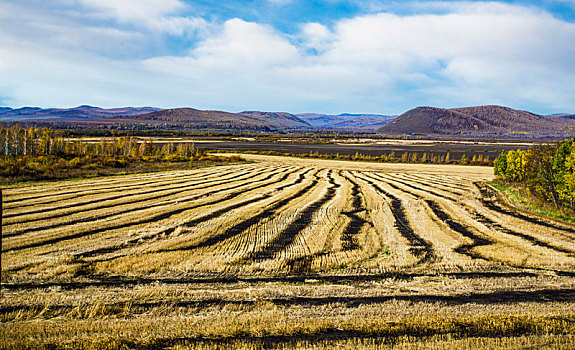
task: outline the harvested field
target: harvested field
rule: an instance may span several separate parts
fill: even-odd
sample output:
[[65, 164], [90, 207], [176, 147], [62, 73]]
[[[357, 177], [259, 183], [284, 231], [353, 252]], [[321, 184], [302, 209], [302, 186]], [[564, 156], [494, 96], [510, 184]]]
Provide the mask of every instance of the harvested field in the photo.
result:
[[399, 349], [476, 348], [572, 348], [575, 341], [575, 227], [516, 210], [500, 202], [486, 181], [492, 178], [492, 168], [409, 164], [382, 164], [246, 155], [253, 163], [210, 168], [5, 187], [4, 198], [0, 348], [209, 348], [395, 348]]
[[317, 152], [323, 154], [332, 155], [336, 154], [353, 156], [356, 152], [371, 156], [389, 155], [393, 152], [398, 158], [404, 152], [421, 154], [426, 153], [431, 157], [436, 156], [444, 156], [449, 152], [452, 159], [460, 160], [463, 154], [470, 158], [474, 155], [481, 155], [493, 160], [503, 151], [513, 150], [521, 148], [526, 149], [535, 143], [476, 142], [464, 141], [400, 140], [356, 140], [359, 142], [316, 143], [294, 142], [271, 142], [229, 141], [203, 140], [194, 140], [197, 146], [207, 150], [225, 150], [231, 152], [256, 151], [274, 151], [283, 153], [306, 154]]

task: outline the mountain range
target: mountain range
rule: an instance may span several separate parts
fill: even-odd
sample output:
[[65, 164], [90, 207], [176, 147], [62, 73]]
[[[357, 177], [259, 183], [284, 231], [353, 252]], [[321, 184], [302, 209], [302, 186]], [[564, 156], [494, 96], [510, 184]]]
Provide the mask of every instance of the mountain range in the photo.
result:
[[178, 127], [201, 129], [249, 130], [255, 130], [274, 131], [288, 129], [308, 129], [312, 126], [304, 121], [288, 113], [281, 113], [250, 111], [238, 113], [222, 112], [224, 111], [201, 110], [190, 108], [177, 108], [154, 111], [150, 113], [136, 115], [112, 117], [91, 121], [91, 123], [132, 125], [145, 124], [155, 126]]
[[0, 107], [0, 121], [31, 121], [74, 122], [79, 125], [90, 126], [94, 127], [99, 125], [104, 126], [120, 125], [131, 126], [146, 124], [152, 127], [158, 127], [163, 126], [214, 129], [280, 130], [315, 129], [350, 130], [374, 130], [383, 125], [395, 117], [371, 114], [344, 114], [336, 115], [314, 114], [293, 114], [282, 112], [247, 111], [236, 113], [188, 108], [163, 109], [151, 107], [130, 107], [106, 109], [84, 105], [68, 109], [28, 107], [14, 109], [7, 107]]
[[563, 113], [546, 116], [496, 105], [456, 108], [418, 107], [397, 116], [392, 116], [373, 114], [353, 114], [347, 113], [335, 115], [310, 113], [294, 114], [278, 112], [247, 111], [236, 113], [212, 110], [201, 110], [190, 108], [163, 109], [152, 107], [129, 107], [106, 109], [84, 105], [72, 108], [50, 108], [26, 107], [15, 109], [0, 106], [0, 121], [11, 122], [30, 122], [51, 125], [96, 128], [148, 129], [175, 128], [230, 130], [278, 131], [287, 130], [329, 130], [374, 131], [386, 135], [411, 135], [493, 137], [531, 137], [564, 136], [572, 135], [575, 131], [575, 114]]
[[0, 121], [11, 121], [18, 120], [22, 121], [45, 120], [87, 120], [98, 119], [116, 116], [136, 115], [149, 113], [158, 111], [160, 108], [148, 107], [129, 107], [106, 109], [85, 105], [72, 108], [50, 108], [26, 107], [15, 109], [7, 107], [0, 107]]

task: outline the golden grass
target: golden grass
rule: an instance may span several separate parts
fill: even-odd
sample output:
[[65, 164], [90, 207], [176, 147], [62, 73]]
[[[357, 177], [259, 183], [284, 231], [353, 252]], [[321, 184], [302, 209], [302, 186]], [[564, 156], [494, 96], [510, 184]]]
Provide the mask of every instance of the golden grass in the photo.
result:
[[[245, 339], [239, 343], [272, 343], [296, 344], [300, 342], [319, 340], [329, 343], [329, 339], [355, 340], [360, 339], [392, 343], [406, 338], [423, 342], [430, 337], [458, 339], [472, 337], [477, 340], [496, 337], [506, 338], [527, 336], [553, 338], [572, 343], [575, 327], [572, 320], [573, 315], [554, 315], [544, 316], [522, 315], [501, 315], [454, 317], [422, 317], [386, 319], [375, 318], [349, 319], [318, 317], [307, 317], [302, 320], [294, 320], [286, 313], [273, 310], [241, 313], [224, 317], [219, 316], [174, 318], [116, 319], [112, 320], [100, 319], [61, 321], [49, 321], [37, 320], [12, 323], [12, 327], [5, 327], [0, 333], [4, 348], [48, 348], [54, 346], [73, 348], [77, 347], [132, 348], [160, 348], [182, 344], [200, 342], [224, 343]], [[93, 314], [98, 315], [97, 309]]]
[[491, 178], [490, 168], [402, 164], [377, 164], [246, 155], [256, 163], [213, 168], [9, 187], [5, 192], [6, 197], [2, 303], [0, 307], [0, 348], [84, 348], [88, 349], [223, 348], [257, 349], [270, 348], [363, 348], [367, 349], [518, 348], [532, 344], [539, 348], [573, 348], [575, 325], [575, 230], [570, 226], [544, 223], [498, 209], [475, 184]]

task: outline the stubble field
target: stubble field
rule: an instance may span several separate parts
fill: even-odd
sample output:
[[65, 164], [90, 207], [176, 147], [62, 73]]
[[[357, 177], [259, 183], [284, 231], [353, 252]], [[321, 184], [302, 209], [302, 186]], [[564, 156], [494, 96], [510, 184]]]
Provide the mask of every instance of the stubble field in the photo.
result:
[[572, 348], [575, 340], [575, 227], [509, 208], [485, 182], [492, 178], [492, 168], [409, 164], [383, 164], [329, 161], [246, 155], [253, 163], [191, 170], [17, 186], [4, 188], [4, 235], [0, 348], [215, 348], [309, 348], [318, 347], [423, 349], [450, 348]]

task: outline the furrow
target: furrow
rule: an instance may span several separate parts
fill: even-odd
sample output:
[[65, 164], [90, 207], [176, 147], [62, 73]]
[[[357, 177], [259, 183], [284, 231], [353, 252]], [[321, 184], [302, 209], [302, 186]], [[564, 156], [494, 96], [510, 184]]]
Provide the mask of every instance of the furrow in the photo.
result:
[[[136, 238], [125, 242], [120, 245], [116, 245], [112, 247], [108, 247], [100, 248], [76, 255], [82, 257], [91, 257], [114, 252], [153, 240], [159, 237], [168, 237], [179, 227], [191, 228], [199, 224], [221, 216], [231, 211], [263, 200], [272, 196], [270, 195], [260, 195], [247, 200], [238, 202], [207, 214], [190, 220], [185, 221], [159, 231], [150, 236]], [[232, 193], [211, 203], [205, 204], [206, 206], [231, 200], [242, 194], [247, 192], [244, 190]], [[289, 184], [278, 187], [275, 191], [281, 191], [287, 187], [294, 186], [302, 182], [305, 176], [312, 169], [309, 169], [299, 175], [295, 181]], [[269, 185], [269, 183], [263, 183], [248, 189], [250, 191], [264, 187]], [[294, 172], [283, 174], [283, 176], [276, 181], [280, 183], [286, 180], [289, 175]], [[99, 259], [95, 261], [110, 260], [108, 259]], [[163, 251], [169, 250], [158, 250], [158, 252]]]
[[[38, 242], [31, 243], [3, 250], [3, 252], [13, 251], [17, 251], [25, 249], [38, 247], [44, 245], [58, 243], [63, 241], [75, 239], [93, 235], [107, 231], [126, 228], [132, 226], [144, 224], [166, 219], [170, 217], [195, 208], [207, 205], [206, 203], [202, 203], [196, 205], [175, 209], [159, 214], [153, 215], [135, 220], [130, 222], [97, 228], [92, 230], [80, 232], [66, 236], [56, 237]], [[221, 202], [222, 198], [215, 200], [211, 203]], [[245, 191], [239, 191], [236, 195], [240, 193], [245, 193]], [[264, 186], [269, 184], [261, 184], [260, 186]]]
[[456, 221], [451, 218], [444, 210], [440, 208], [439, 204], [435, 201], [426, 199], [425, 201], [429, 207], [433, 212], [439, 219], [447, 224], [453, 231], [457, 232], [473, 241], [473, 244], [461, 245], [453, 250], [455, 250], [458, 253], [470, 256], [470, 257], [475, 259], [479, 258], [484, 259], [484, 258], [470, 250], [480, 246], [490, 245], [495, 243], [494, 241], [479, 236], [473, 233], [468, 229]]
[[464, 190], [463, 189], [459, 189], [458, 188], [459, 192], [455, 191], [451, 188], [447, 189], [443, 185], [436, 183], [424, 180], [418, 177], [406, 175], [402, 175], [402, 179], [406, 179], [410, 181], [418, 184], [424, 186], [427, 188], [438, 189], [458, 197], [463, 195]]
[[[173, 186], [169, 184], [161, 188], [157, 188], [153, 190], [144, 191], [138, 191], [134, 193], [122, 193], [104, 199], [100, 198], [69, 204], [65, 204], [58, 206], [54, 206], [21, 213], [17, 213], [4, 215], [4, 218], [8, 218], [18, 216], [24, 217], [30, 215], [44, 213], [52, 211], [67, 209], [74, 209], [61, 213], [54, 213], [50, 215], [42, 217], [42, 219], [52, 219], [67, 216], [72, 214], [78, 212], [103, 208], [117, 204], [109, 202], [120, 199], [124, 202], [135, 203], [163, 197], [173, 194], [179, 193], [183, 190], [191, 189], [195, 190], [208, 188], [224, 184], [227, 181], [236, 181], [241, 178], [249, 178], [262, 173], [266, 170], [264, 168], [253, 173], [249, 173], [238, 177], [230, 176], [229, 178], [213, 180], [208, 180], [180, 186]], [[30, 219], [26, 220], [12, 221], [5, 225], [21, 224], [38, 220], [36, 219]], [[134, 197], [146, 196], [155, 193], [160, 193], [155, 196], [136, 199]], [[98, 205], [87, 208], [85, 207], [98, 203]]]
[[[65, 290], [76, 290], [88, 288], [129, 287], [137, 285], [147, 285], [159, 283], [169, 285], [198, 285], [248, 283], [252, 284], [263, 283], [298, 283], [305, 282], [308, 278], [313, 278], [319, 281], [333, 283], [348, 283], [356, 281], [362, 282], [371, 281], [382, 281], [387, 279], [396, 280], [411, 281], [417, 278], [425, 277], [438, 278], [445, 277], [465, 280], [483, 278], [496, 280], [500, 278], [534, 278], [540, 276], [540, 273], [524, 271], [514, 271], [508, 272], [492, 271], [465, 272], [424, 273], [391, 272], [374, 274], [321, 275], [315, 274], [307, 274], [272, 276], [251, 276], [225, 275], [193, 277], [163, 278], [148, 278], [144, 277], [132, 278], [125, 276], [114, 276], [90, 275], [91, 280], [83, 281], [75, 281], [37, 282], [3, 283], [2, 288], [8, 290], [29, 290], [53, 288], [61, 288]], [[575, 273], [567, 271], [550, 270], [560, 276], [575, 277]]]
[[[260, 213], [235, 225], [224, 232], [210, 237], [199, 243], [189, 246], [181, 247], [174, 249], [161, 250], [161, 251], [190, 250], [207, 247], [211, 246], [237, 235], [246, 230], [246, 229], [262, 220], [275, 214], [278, 209], [286, 205], [291, 201], [301, 196], [317, 185], [319, 180], [316, 173], [314, 175], [314, 179], [311, 183], [294, 194], [277, 201]], [[264, 196], [262, 199], [272, 197], [269, 194]]]
[[445, 177], [441, 178], [437, 176], [429, 174], [424, 175], [420, 175], [410, 174], [410, 176], [416, 177], [423, 180], [428, 181], [432, 183], [436, 183], [448, 188], [450, 188], [456, 190], [463, 190], [461, 191], [469, 190], [473, 187], [460, 182], [455, 183], [447, 181], [446, 182]]
[[[158, 206], [169, 204], [180, 204], [195, 201], [199, 199], [211, 196], [212, 194], [222, 192], [217, 189], [211, 191], [198, 194], [186, 198], [181, 195], [186, 194], [180, 191], [156, 196], [148, 197], [138, 200], [134, 200], [128, 203], [113, 206], [115, 209], [107, 214], [95, 213], [93, 215], [85, 217], [72, 217], [70, 220], [56, 223], [48, 223], [44, 225], [30, 227], [15, 231], [5, 234], [6, 237], [13, 237], [33, 232], [45, 230], [87, 222], [94, 221], [98, 221], [120, 215], [124, 215]], [[286, 172], [290, 169], [284, 169], [279, 171], [271, 172], [264, 177], [259, 179], [255, 179], [247, 183], [243, 183], [233, 186], [228, 186], [223, 190], [227, 191], [246, 186], [257, 181], [267, 181], [279, 173]], [[158, 202], [157, 199], [168, 196], [176, 193], [179, 197], [165, 202]], [[111, 207], [111, 205], [103, 205], [89, 210], [91, 211], [104, 208], [105, 209]], [[57, 217], [69, 216], [70, 214], [67, 213], [48, 218], [51, 220]], [[135, 207], [134, 203], [143, 203]], [[214, 186], [206, 186], [202, 188], [208, 188]], [[87, 210], [81, 214], [88, 214]], [[122, 206], [129, 206], [123, 209]], [[198, 190], [196, 188], [191, 191]]]
[[[415, 197], [425, 202], [435, 215], [439, 219], [447, 224], [450, 229], [472, 240], [473, 244], [460, 245], [454, 249], [455, 252], [469, 256], [474, 259], [484, 259], [483, 257], [471, 251], [474, 248], [481, 246], [493, 244], [495, 243], [493, 241], [479, 236], [470, 231], [470, 230], [458, 222], [452, 219], [450, 215], [443, 210], [436, 201], [427, 199], [420, 195], [412, 192], [407, 192]], [[385, 182], [389, 185], [400, 190], [398, 187], [388, 182]]]
[[294, 221], [273, 239], [263, 247], [256, 251], [250, 254], [249, 260], [256, 262], [275, 258], [276, 254], [284, 250], [295, 241], [298, 234], [309, 225], [314, 214], [326, 203], [336, 195], [336, 191], [341, 185], [335, 183], [330, 171], [327, 176], [330, 187], [328, 187], [324, 195], [317, 201], [311, 204], [298, 213]]
[[[154, 188], [166, 185], [174, 185], [200, 179], [204, 180], [208, 178], [227, 176], [237, 172], [237, 168], [233, 170], [209, 174], [192, 174], [185, 176], [177, 176], [165, 177], [155, 181], [147, 181], [145, 182], [139, 181], [129, 185], [121, 185], [110, 187], [96, 187], [83, 191], [73, 191], [52, 193], [40, 196], [32, 197], [24, 199], [20, 198], [12, 200], [9, 200], [5, 203], [17, 202], [17, 205], [8, 205], [3, 208], [8, 209], [19, 209], [32, 206], [44, 205], [64, 201], [81, 198], [98, 194], [130, 190], [131, 189]], [[49, 200], [30, 203], [21, 203], [23, 202], [35, 200], [49, 197]]]
[[572, 256], [575, 254], [575, 251], [568, 249], [556, 246], [540, 240], [528, 234], [522, 233], [506, 228], [502, 226], [498, 223], [483, 215], [477, 212], [471, 213], [474, 219], [492, 229], [500, 232], [506, 234], [522, 238], [523, 239], [534, 245], [542, 247], [549, 249]]
[[[421, 257], [419, 263], [424, 263], [432, 261], [436, 259], [436, 255], [431, 243], [416, 234], [407, 217], [407, 213], [402, 201], [397, 197], [374, 182], [375, 179], [366, 174], [362, 179], [374, 188], [379, 193], [385, 197], [390, 199], [391, 203], [391, 209], [395, 222], [395, 226], [399, 232], [409, 243], [411, 247], [410, 250], [416, 257]], [[402, 190], [398, 188], [394, 188], [400, 191]]]
[[[434, 191], [430, 191], [420, 187], [415, 186], [409, 183], [402, 181], [401, 180], [394, 177], [387, 177], [381, 176], [383, 180], [394, 181], [412, 189], [419, 191], [425, 192], [438, 197], [453, 201], [454, 199], [451, 197], [446, 196], [440, 193], [438, 193]], [[460, 196], [460, 193], [456, 195]], [[386, 181], [386, 183], [390, 183], [388, 182]]]
[[359, 194], [361, 193], [359, 185], [349, 177], [343, 175], [343, 177], [352, 184], [351, 194], [353, 199], [352, 202], [352, 210], [342, 212], [342, 214], [348, 216], [351, 220], [346, 226], [342, 234], [342, 242], [343, 250], [352, 250], [360, 247], [356, 241], [355, 236], [360, 232], [364, 225], [369, 224], [373, 227], [374, 224], [358, 216], [358, 213], [367, 211], [363, 197]]
[[[127, 307], [135, 314], [142, 314], [150, 311], [150, 309], [169, 306], [176, 308], [193, 308], [197, 309], [217, 307], [224, 307], [228, 305], [255, 305], [259, 302], [266, 301], [278, 306], [316, 306], [334, 304], [339, 304], [348, 308], [365, 305], [381, 304], [396, 300], [407, 301], [415, 303], [442, 303], [450, 305], [479, 304], [489, 305], [504, 304], [512, 304], [526, 302], [536, 303], [563, 302], [571, 302], [575, 296], [575, 289], [567, 288], [544, 288], [546, 289], [523, 290], [508, 290], [445, 295], [439, 294], [404, 294], [365, 296], [302, 296], [267, 298], [262, 300], [244, 299], [230, 299], [218, 297], [204, 298], [193, 300], [170, 301], [169, 303], [164, 300], [117, 302], [106, 305], [108, 313], [121, 315]], [[0, 307], [0, 315], [25, 311], [43, 311], [49, 314], [68, 313], [79, 305], [56, 304], [47, 306], [42, 304], [35, 305], [24, 305], [4, 306]], [[91, 307], [90, 303], [80, 307]]]
[[[123, 175], [122, 177], [102, 178], [93, 181], [83, 180], [79, 183], [75, 181], [71, 184], [63, 184], [53, 185], [49, 184], [35, 185], [24, 188], [15, 187], [8, 190], [11, 196], [26, 195], [34, 195], [29, 197], [19, 197], [9, 200], [9, 202], [17, 201], [23, 198], [31, 199], [36, 197], [36, 194], [40, 193], [51, 192], [64, 189], [73, 188], [78, 188], [91, 187], [112, 184], [123, 183], [126, 181]], [[148, 175], [141, 174], [125, 175], [129, 177], [129, 181], [143, 181], [149, 178], [157, 179], [158, 178], [175, 176], [182, 173], [182, 171], [177, 172], [159, 173], [152, 173]], [[45, 196], [51, 196], [49, 194]]]

